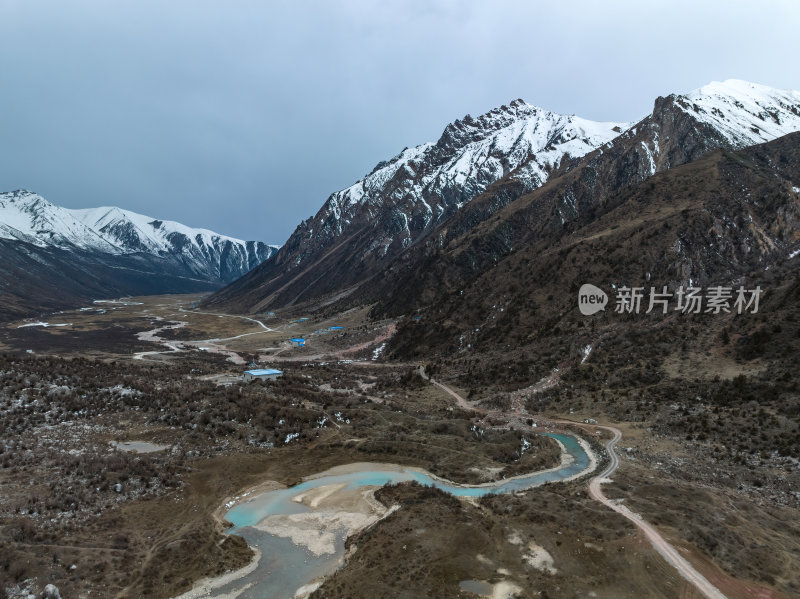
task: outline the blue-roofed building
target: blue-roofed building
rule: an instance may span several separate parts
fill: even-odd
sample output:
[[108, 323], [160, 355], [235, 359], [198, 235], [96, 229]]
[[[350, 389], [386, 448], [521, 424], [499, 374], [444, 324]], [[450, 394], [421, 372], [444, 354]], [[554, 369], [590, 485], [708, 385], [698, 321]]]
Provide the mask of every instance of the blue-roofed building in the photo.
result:
[[343, 330], [345, 328], [341, 326], [330, 326], [329, 328], [328, 326], [328, 330], [333, 331]]
[[305, 345], [306, 340], [303, 338], [293, 338], [289, 340], [292, 342], [291, 343], [296, 347], [304, 347]]
[[275, 380], [283, 376], [283, 371], [275, 369], [255, 369], [246, 371], [243, 374], [243, 378], [244, 382], [248, 382], [256, 380], [260, 380], [264, 381], [269, 380]]

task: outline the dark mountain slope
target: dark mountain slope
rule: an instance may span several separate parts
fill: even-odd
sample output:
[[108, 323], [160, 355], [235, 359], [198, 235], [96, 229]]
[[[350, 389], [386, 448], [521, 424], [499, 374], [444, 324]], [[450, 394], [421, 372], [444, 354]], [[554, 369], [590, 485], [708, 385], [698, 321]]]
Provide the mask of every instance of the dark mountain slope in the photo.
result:
[[[388, 313], [400, 313], [432, 296], [426, 287], [414, 285], [420, 296], [407, 295], [404, 279], [427, 269], [420, 267], [439, 251], [450, 251], [448, 245], [511, 204], [520, 214], [504, 220], [504, 227], [519, 225], [540, 234], [561, 228], [581, 215], [597, 216], [613, 207], [605, 204], [621, 190], [659, 172], [694, 160], [717, 148], [737, 149], [774, 138], [800, 128], [800, 94], [737, 81], [711, 84], [688, 94], [657, 99], [651, 114], [584, 157], [585, 152], [562, 153], [558, 160], [543, 160], [542, 155], [553, 150], [547, 141], [539, 143], [540, 155], [530, 150], [524, 159], [506, 160], [503, 169], [490, 172], [504, 175], [494, 179], [478, 168], [461, 178], [444, 176], [467, 155], [474, 164], [474, 144], [492, 140], [491, 148], [497, 148], [496, 130], [486, 126], [475, 143], [474, 121], [467, 127], [461, 121], [449, 126], [433, 150], [423, 145], [392, 160], [392, 177], [380, 179], [368, 199], [353, 203], [350, 195], [365, 182], [333, 195], [313, 221], [304, 222], [277, 256], [210, 299], [208, 303], [229, 309], [254, 312], [336, 294], [353, 294], [349, 302], [362, 303], [385, 297], [396, 289], [404, 289], [395, 307], [386, 306]], [[510, 231], [498, 230], [492, 242], [495, 246], [491, 252], [461, 255], [476, 272], [511, 248], [509, 240], [518, 236]], [[448, 201], [452, 194], [429, 195], [438, 187], [424, 182], [431, 173], [466, 189], [455, 204]], [[424, 228], [416, 227], [411, 206], [427, 206], [434, 196], [442, 207], [436, 218], [424, 219]], [[442, 144], [450, 149], [461, 142], [460, 127], [467, 131], [454, 163], [444, 165], [434, 159]], [[527, 203], [516, 201], [541, 185], [551, 193]], [[527, 117], [537, 124], [542, 116], [529, 106], [535, 117]], [[447, 285], [448, 273], [438, 273], [434, 286], [442, 275]], [[366, 181], [388, 167], [380, 166]], [[348, 205], [356, 216], [345, 216]], [[531, 178], [531, 168], [540, 174]], [[476, 239], [478, 246], [488, 241]]]
[[[722, 129], [704, 122], [683, 95], [657, 99], [651, 114], [614, 140], [583, 158], [565, 161], [542, 188], [529, 194], [509, 176], [491, 186], [430, 236], [424, 245], [411, 248], [365, 288], [363, 300], [383, 298], [376, 314], [401, 314], [427, 302], [441, 289], [458, 285], [460, 280], [481, 271], [520, 244], [557, 233], [565, 226], [569, 231], [576, 219], [586, 223], [612, 209], [621, 200], [620, 191], [646, 180], [654, 174], [692, 161], [717, 148], [734, 149], [741, 141]], [[449, 262], [431, 270], [419, 265], [435, 263], [439, 254], [449, 255], [457, 253], [455, 269]], [[410, 284], [425, 272], [426, 285]], [[388, 300], [392, 290], [401, 288], [405, 291]]]
[[[737, 152], [718, 150], [697, 161], [661, 173], [608, 198], [603, 215], [588, 210], [563, 227], [541, 227], [551, 216], [559, 182], [554, 182], [504, 208], [441, 251], [427, 257], [419, 271], [407, 273], [398, 283], [405, 293], [384, 295], [374, 312], [381, 314], [402, 310], [424, 310], [424, 327], [410, 323], [400, 329], [394, 343], [398, 354], [457, 353], [470, 347], [524, 347], [533, 336], [545, 335], [563, 324], [592, 323], [577, 311], [577, 289], [584, 283], [593, 283], [611, 293], [613, 286], [669, 287], [673, 292], [679, 285], [732, 285], [783, 270], [795, 270], [792, 254], [800, 240], [800, 133]], [[614, 322], [613, 314], [594, 316], [594, 324]], [[425, 298], [425, 303], [409, 304], [408, 297]]]
[[68, 211], [31, 192], [20, 190], [0, 194], [0, 319], [14, 318], [82, 304], [90, 300], [125, 295], [211, 291], [237, 278], [274, 253], [276, 248], [260, 242], [238, 240], [203, 229], [194, 229], [176, 222], [160, 220], [113, 207]]
[[0, 319], [9, 320], [85, 304], [94, 299], [136, 295], [200, 292], [212, 290], [218, 286], [204, 279], [188, 276], [168, 258], [145, 257], [134, 255], [111, 257], [80, 249], [44, 248], [22, 242], [0, 239], [0, 255], [4, 256], [0, 264]]
[[446, 222], [461, 208], [495, 181], [508, 176], [527, 192], [538, 187], [563, 160], [583, 155], [617, 135], [626, 123], [596, 123], [573, 116], [559, 115], [517, 100], [476, 118], [469, 116], [448, 125], [438, 141], [406, 149], [390, 161], [379, 163], [369, 175], [349, 188], [332, 194], [314, 217], [301, 223], [277, 255], [250, 274], [211, 298], [208, 304], [246, 311], [259, 311], [271, 306], [286, 305], [345, 290], [362, 283], [410, 247], [424, 239], [440, 224]]

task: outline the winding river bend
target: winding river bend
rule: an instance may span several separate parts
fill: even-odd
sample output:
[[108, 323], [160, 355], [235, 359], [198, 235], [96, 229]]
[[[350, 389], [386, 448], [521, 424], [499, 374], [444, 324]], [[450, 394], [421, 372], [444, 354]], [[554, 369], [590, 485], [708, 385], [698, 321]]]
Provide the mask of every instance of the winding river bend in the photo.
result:
[[[234, 525], [228, 532], [243, 537], [260, 555], [257, 562], [236, 573], [203, 583], [182, 597], [186, 599], [213, 597], [223, 599], [263, 599], [295, 597], [296, 591], [302, 587], [312, 590], [309, 584], [334, 571], [344, 561], [344, 543], [348, 533], [375, 522], [384, 514], [365, 516], [363, 512], [351, 506], [360, 499], [369, 502], [373, 490], [386, 484], [413, 481], [438, 488], [458, 497], [479, 497], [492, 493], [509, 493], [529, 489], [546, 483], [570, 480], [586, 473], [597, 465], [588, 447], [572, 435], [556, 433], [538, 433], [553, 437], [562, 447], [561, 465], [551, 469], [480, 485], [459, 485], [414, 468], [390, 467], [383, 469], [376, 463], [369, 468], [343, 472], [334, 469], [292, 487], [260, 493], [237, 503], [226, 513], [225, 518]], [[338, 510], [324, 510], [325, 500], [334, 495], [339, 496]]]

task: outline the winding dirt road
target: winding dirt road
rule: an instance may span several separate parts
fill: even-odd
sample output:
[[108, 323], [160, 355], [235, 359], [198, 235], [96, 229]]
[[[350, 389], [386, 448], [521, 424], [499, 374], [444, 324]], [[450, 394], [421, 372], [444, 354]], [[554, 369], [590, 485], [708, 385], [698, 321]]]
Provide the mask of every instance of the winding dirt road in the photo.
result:
[[[263, 322], [255, 318], [242, 315], [212, 312], [203, 312], [196, 310], [187, 310], [183, 308], [179, 308], [179, 311], [189, 313], [200, 314], [223, 317], [237, 318], [253, 322], [259, 325], [264, 331], [269, 332], [273, 330], [265, 325]], [[247, 334], [253, 334], [252, 332]]]
[[[185, 320], [175, 324], [158, 327], [138, 334], [137, 338], [142, 341], [162, 344], [168, 349], [139, 352], [133, 355], [134, 359], [155, 361], [152, 356], [179, 352], [187, 349], [198, 348], [228, 356], [229, 360], [236, 364], [242, 364], [246, 363], [239, 353], [229, 350], [222, 342], [235, 340], [252, 335], [260, 334], [273, 331], [258, 319], [240, 315], [191, 311], [179, 307], [179, 311], [189, 314], [195, 313], [247, 320], [257, 324], [263, 329], [262, 331], [250, 332], [224, 338], [218, 338], [195, 340], [170, 341], [157, 336], [161, 331], [180, 328], [188, 324]], [[163, 320], [162, 316], [157, 319]]]
[[710, 599], [726, 599], [726, 597], [698, 571], [670, 544], [661, 536], [659, 532], [648, 523], [638, 514], [621, 504], [619, 500], [611, 500], [604, 495], [601, 485], [606, 482], [610, 482], [609, 476], [618, 468], [619, 459], [614, 448], [622, 436], [620, 429], [610, 426], [592, 425], [613, 433], [613, 438], [604, 444], [611, 461], [603, 472], [591, 479], [589, 486], [589, 493], [592, 498], [623, 516], [635, 524], [646, 536], [655, 550], [671, 565], [678, 571], [681, 576], [693, 585], [706, 597]]
[[[621, 431], [613, 426], [591, 425], [595, 428], [604, 429], [614, 436], [604, 445], [611, 461], [602, 472], [591, 479], [588, 488], [590, 497], [618, 513], [635, 524], [645, 535], [655, 550], [686, 580], [694, 586], [708, 599], [727, 599], [725, 595], [721, 592], [698, 571], [654, 528], [638, 514], [621, 504], [620, 500], [612, 500], [606, 497], [602, 491], [601, 485], [610, 481], [609, 476], [615, 472], [619, 465], [619, 459], [614, 447], [622, 437]], [[471, 405], [467, 400], [445, 385], [431, 378], [430, 382], [453, 397], [461, 408], [480, 412], [484, 411]], [[566, 424], [578, 424], [568, 420], [550, 420], [550, 422]], [[518, 405], [517, 412], [526, 416], [531, 416]], [[422, 378], [428, 378], [421, 367]]]

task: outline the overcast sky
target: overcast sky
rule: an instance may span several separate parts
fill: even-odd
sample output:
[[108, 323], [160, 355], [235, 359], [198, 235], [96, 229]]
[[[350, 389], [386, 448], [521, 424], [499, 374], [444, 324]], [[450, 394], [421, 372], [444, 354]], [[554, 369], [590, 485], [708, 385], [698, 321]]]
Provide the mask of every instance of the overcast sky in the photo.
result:
[[800, 89], [800, 1], [633, 1], [629, 2], [437, 1], [270, 2], [263, 0], [0, 0], [0, 191], [23, 188], [38, 192], [54, 203], [72, 208], [112, 205], [248, 239], [282, 244], [300, 221], [316, 212], [331, 192], [348, 186], [402, 148], [437, 139], [446, 124], [467, 114], [477, 115], [517, 98], [552, 110], [598, 120], [635, 120], [650, 112], [655, 96], [689, 91], [715, 79], [740, 78], [782, 88]]

